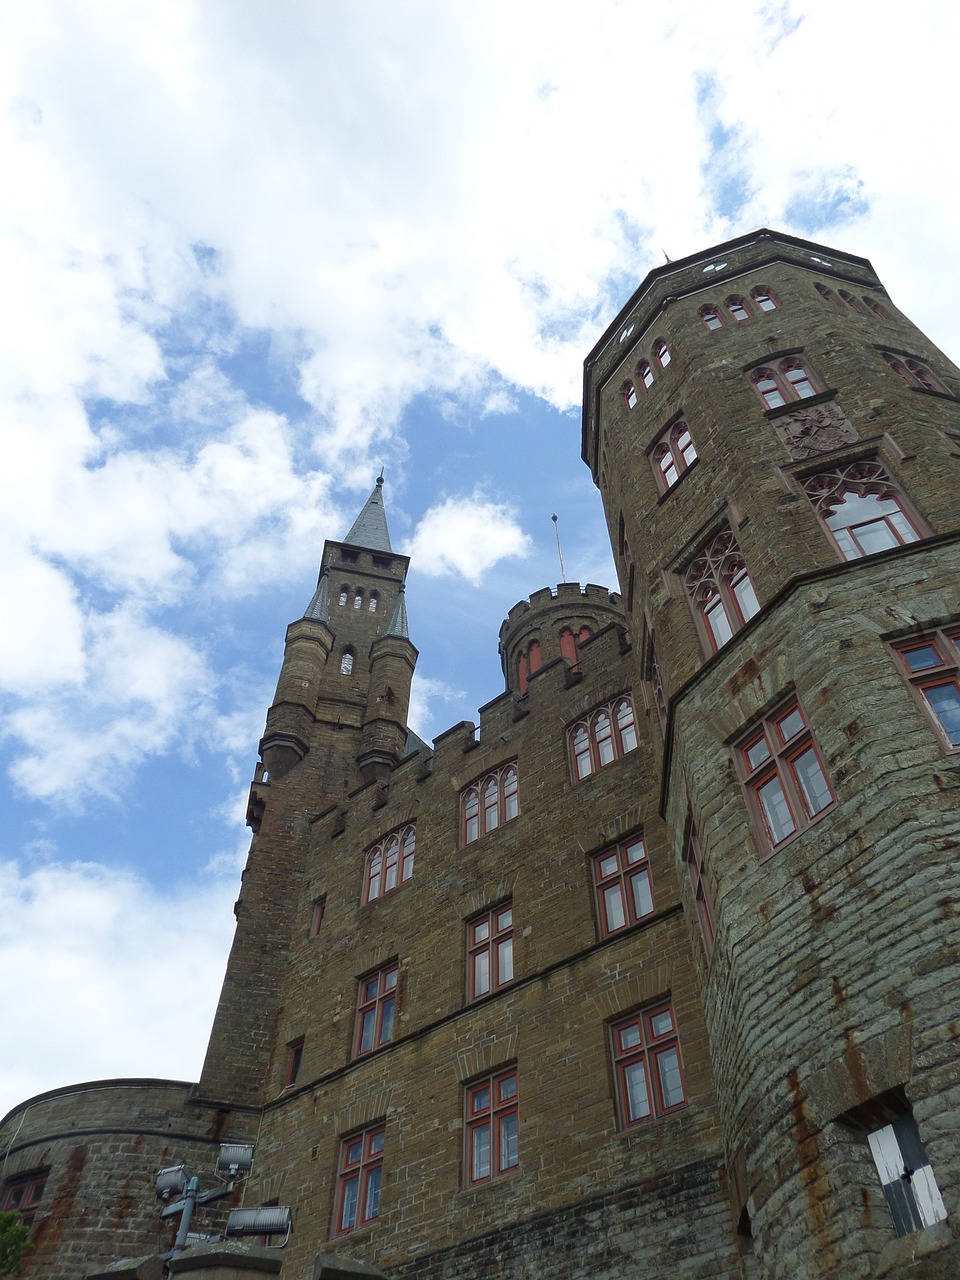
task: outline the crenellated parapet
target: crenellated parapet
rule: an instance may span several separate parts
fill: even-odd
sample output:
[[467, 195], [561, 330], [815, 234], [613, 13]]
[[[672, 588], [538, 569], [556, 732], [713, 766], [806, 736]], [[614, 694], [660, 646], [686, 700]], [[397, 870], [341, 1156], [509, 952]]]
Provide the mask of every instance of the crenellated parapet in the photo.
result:
[[501, 626], [499, 636], [499, 651], [507, 689], [523, 698], [527, 693], [530, 679], [546, 665], [562, 660], [569, 669], [578, 666], [580, 645], [599, 630], [611, 623], [625, 622], [619, 595], [595, 584], [562, 583], [554, 588], [543, 588], [514, 606]]

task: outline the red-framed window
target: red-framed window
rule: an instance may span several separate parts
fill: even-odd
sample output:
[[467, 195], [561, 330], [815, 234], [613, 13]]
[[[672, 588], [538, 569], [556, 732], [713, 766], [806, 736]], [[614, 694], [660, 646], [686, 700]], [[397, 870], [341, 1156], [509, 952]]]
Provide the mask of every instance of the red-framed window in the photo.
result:
[[843, 301], [849, 307], [857, 313], [862, 315], [866, 313], [855, 296], [845, 289], [839, 289], [839, 296]]
[[466, 1176], [469, 1185], [475, 1185], [511, 1173], [519, 1165], [519, 1096], [517, 1071], [515, 1067], [492, 1075], [466, 1088]]
[[804, 481], [804, 490], [844, 559], [849, 561], [918, 541], [922, 536], [915, 521], [908, 516], [900, 490], [882, 464], [875, 459], [866, 459], [808, 477]]
[[702, 853], [695, 830], [691, 827], [686, 840], [685, 857], [704, 946], [708, 959], [712, 958], [716, 934], [714, 910], [707, 880]]
[[737, 322], [745, 321], [751, 319], [751, 313], [745, 300], [741, 297], [736, 295], [732, 295], [726, 299], [725, 305], [732, 318]]
[[539, 640], [533, 640], [525, 651], [521, 652], [518, 656], [518, 681], [520, 693], [523, 697], [527, 693], [528, 678], [542, 667], [542, 650]]
[[639, 363], [636, 370], [638, 378], [645, 389], [648, 390], [652, 387], [654, 380], [654, 375], [650, 363], [644, 360]]
[[778, 309], [779, 305], [773, 294], [763, 286], [757, 286], [751, 290], [751, 298], [758, 309], [763, 312], [770, 312]]
[[296, 1084], [302, 1066], [305, 1038], [301, 1036], [297, 1039], [288, 1043], [284, 1077], [284, 1087], [289, 1088]]
[[750, 378], [766, 409], [778, 408], [792, 401], [817, 395], [821, 389], [804, 363], [795, 356], [783, 360], [775, 367], [762, 367], [754, 370]]
[[366, 856], [363, 902], [368, 903], [389, 892], [412, 877], [414, 867], [416, 840], [416, 824], [409, 824], [389, 835], [371, 848]]
[[823, 299], [838, 308], [842, 305], [836, 294], [828, 287], [820, 282], [815, 282], [814, 287]]
[[623, 398], [627, 408], [633, 410], [638, 402], [638, 393], [635, 384], [629, 380], [623, 384], [622, 391]]
[[345, 1234], [368, 1225], [379, 1217], [383, 1172], [383, 1162], [385, 1142], [385, 1126], [378, 1124], [342, 1139], [340, 1149], [335, 1227], [336, 1235]]
[[570, 628], [563, 628], [559, 634], [559, 641], [561, 656], [572, 666], [576, 666], [578, 661], [577, 642], [576, 638]]
[[611, 1028], [619, 1114], [622, 1127], [627, 1128], [680, 1109], [688, 1104], [676, 1021], [671, 1002], [664, 1002], [616, 1023]]
[[681, 421], [670, 428], [655, 448], [652, 455], [655, 472], [661, 492], [665, 492], [678, 482], [681, 475], [699, 457], [687, 423]]
[[23, 1224], [28, 1226], [33, 1222], [42, 1199], [50, 1168], [40, 1169], [11, 1178], [4, 1187], [0, 1204], [0, 1212], [14, 1212], [20, 1214]]
[[947, 387], [936, 377], [924, 362], [914, 357], [883, 351], [882, 356], [885, 362], [910, 386], [916, 389], [949, 394]]
[[832, 806], [835, 798], [799, 700], [793, 699], [778, 708], [738, 742], [735, 753], [754, 822], [764, 846], [771, 851], [799, 832], [807, 828]]
[[731, 529], [720, 532], [689, 565], [684, 575], [684, 586], [710, 653], [716, 651], [729, 641], [736, 632], [759, 611], [760, 606], [741, 551]]
[[886, 320], [891, 318], [889, 314], [883, 306], [875, 299], [865, 294], [862, 300], [869, 310], [879, 318]]
[[658, 339], [654, 346], [654, 356], [660, 368], [665, 369], [671, 361], [672, 357], [669, 347], [664, 340]]
[[474, 1001], [509, 984], [514, 978], [514, 930], [512, 902], [507, 902], [467, 922], [468, 957], [467, 992], [469, 1001]]
[[518, 770], [515, 762], [500, 767], [466, 789], [461, 796], [461, 841], [466, 845], [515, 818], [519, 813]]
[[952, 751], [960, 750], [960, 626], [932, 630], [921, 637], [897, 643], [894, 647], [906, 679], [945, 747]]
[[632, 840], [622, 843], [595, 856], [591, 861], [600, 936], [606, 937], [632, 926], [655, 912], [655, 905], [652, 878], [644, 839], [639, 836]]
[[325, 912], [326, 904], [326, 896], [324, 895], [314, 900], [312, 907], [311, 919], [309, 933], [311, 939], [316, 937], [320, 932]]
[[588, 717], [569, 728], [568, 737], [575, 781], [582, 780], [637, 748], [638, 743], [635, 712], [632, 700], [627, 694], [609, 704], [597, 709]]
[[708, 330], [715, 331], [725, 326], [721, 315], [718, 309], [710, 303], [700, 308], [699, 313], [702, 322]]
[[361, 979], [358, 985], [358, 1003], [353, 1056], [358, 1057], [373, 1051], [392, 1041], [394, 1032], [399, 968], [395, 962]]

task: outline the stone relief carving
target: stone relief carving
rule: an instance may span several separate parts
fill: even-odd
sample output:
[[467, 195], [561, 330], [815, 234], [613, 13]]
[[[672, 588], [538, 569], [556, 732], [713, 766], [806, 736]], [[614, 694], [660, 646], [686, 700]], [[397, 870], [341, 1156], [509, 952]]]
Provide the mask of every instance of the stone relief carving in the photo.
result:
[[789, 414], [775, 419], [773, 424], [782, 442], [793, 458], [798, 459], [819, 455], [856, 442], [859, 438], [858, 432], [837, 404], [829, 402], [806, 408], [798, 407]]

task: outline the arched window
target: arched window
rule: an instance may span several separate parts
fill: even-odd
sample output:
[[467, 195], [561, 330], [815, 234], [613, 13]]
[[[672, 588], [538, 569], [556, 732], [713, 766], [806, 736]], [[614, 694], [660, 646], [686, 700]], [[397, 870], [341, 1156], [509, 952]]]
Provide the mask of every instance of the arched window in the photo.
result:
[[366, 860], [363, 902], [367, 903], [389, 892], [412, 876], [414, 867], [416, 838], [416, 827], [412, 824], [392, 833], [369, 850]]
[[815, 288], [824, 300], [828, 301], [831, 305], [839, 307], [841, 304], [835, 293], [825, 285], [819, 282], [815, 282]]
[[369, 612], [373, 613], [377, 612], [379, 605], [379, 595], [377, 591], [372, 591], [369, 598], [369, 604], [368, 606]]
[[738, 322], [747, 320], [751, 318], [751, 314], [744, 299], [739, 296], [733, 295], [726, 299], [725, 305], [733, 319]]
[[711, 652], [718, 650], [751, 618], [759, 611], [760, 606], [741, 551], [732, 531], [725, 529], [692, 561], [684, 576], [684, 585], [705, 639]]
[[758, 309], [764, 312], [769, 312], [778, 309], [778, 303], [770, 292], [764, 286], [758, 286], [751, 290], [750, 295]]
[[637, 367], [637, 376], [645, 389], [650, 389], [654, 381], [654, 377], [652, 369], [650, 365], [647, 361], [641, 361]]
[[624, 401], [628, 409], [633, 409], [636, 405], [638, 401], [638, 394], [634, 383], [628, 380], [623, 384], [622, 391]]
[[572, 666], [576, 665], [578, 658], [576, 646], [576, 641], [573, 632], [568, 628], [564, 628], [560, 631], [559, 638], [561, 656]]
[[672, 357], [669, 348], [664, 340], [660, 339], [655, 343], [654, 350], [655, 357], [661, 369], [665, 369], [670, 362]]
[[568, 730], [568, 739], [574, 780], [582, 780], [637, 748], [638, 743], [633, 704], [629, 695], [623, 695], [612, 703], [598, 709]]
[[690, 432], [685, 422], [678, 422], [672, 427], [654, 452], [655, 472], [662, 492], [666, 492], [677, 482], [681, 475], [697, 458], [697, 452]]
[[714, 331], [723, 327], [723, 321], [716, 307], [712, 305], [705, 305], [699, 309], [700, 318], [708, 330]]
[[581, 627], [578, 636], [578, 644], [582, 644], [592, 636], [592, 629], [585, 625]]
[[782, 361], [776, 369], [765, 367], [755, 369], [751, 376], [756, 390], [767, 409], [777, 408], [792, 400], [811, 397], [817, 395], [820, 389], [804, 363], [797, 358], [789, 358]]
[[353, 603], [353, 607], [357, 610], [362, 609], [364, 600], [364, 593], [362, 589], [357, 589], [354, 596]]
[[902, 360], [898, 355], [888, 351], [882, 351], [882, 356], [886, 363], [911, 387], [949, 395], [948, 389], [932, 372], [924, 362], [912, 357], [904, 355]]
[[870, 296], [864, 295], [862, 300], [869, 310], [874, 313], [877, 317], [885, 320], [889, 320], [890, 316], [882, 305], [876, 300]]
[[804, 490], [831, 534], [844, 559], [853, 560], [920, 540], [921, 534], [904, 509], [899, 488], [881, 463], [874, 459], [861, 461], [810, 477], [804, 483]]
[[528, 678], [542, 667], [542, 651], [539, 641], [533, 639], [525, 651], [518, 654], [518, 676], [519, 690], [522, 697], [527, 693]]
[[515, 764], [508, 764], [501, 767], [466, 789], [461, 795], [461, 840], [464, 845], [474, 842], [481, 836], [495, 829], [518, 816], [519, 811], [518, 794], [518, 772]]
[[352, 647], [346, 647], [343, 652], [340, 665], [340, 673], [346, 675], [352, 674], [354, 663], [355, 654]]
[[346, 585], [342, 585], [340, 589], [339, 598], [339, 605], [344, 606], [347, 604], [349, 596], [349, 587]]
[[863, 308], [857, 300], [849, 291], [841, 289], [839, 293], [840, 298], [852, 309], [859, 314], [865, 314]]

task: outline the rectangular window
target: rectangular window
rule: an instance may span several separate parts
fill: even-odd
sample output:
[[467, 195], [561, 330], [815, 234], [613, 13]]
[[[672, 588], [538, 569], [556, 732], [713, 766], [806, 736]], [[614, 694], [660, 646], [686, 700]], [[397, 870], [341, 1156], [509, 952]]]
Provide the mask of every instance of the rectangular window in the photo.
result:
[[515, 1067], [469, 1086], [466, 1091], [466, 1167], [468, 1184], [474, 1185], [511, 1172], [518, 1166], [518, 1079]]
[[336, 1215], [336, 1234], [344, 1234], [365, 1226], [379, 1217], [385, 1131], [384, 1125], [380, 1124], [341, 1140]]
[[626, 1128], [685, 1106], [687, 1102], [676, 1023], [671, 1003], [667, 1002], [618, 1022], [612, 1028], [612, 1043], [618, 1104], [622, 1126]]
[[929, 632], [925, 636], [898, 643], [895, 647], [905, 677], [945, 746], [950, 750], [960, 750], [960, 628], [955, 627]]
[[476, 1000], [510, 983], [514, 975], [514, 936], [512, 903], [507, 903], [468, 922], [468, 1001]]
[[704, 945], [708, 960], [712, 957], [715, 941], [715, 922], [713, 906], [706, 878], [703, 859], [695, 830], [691, 827], [688, 835], [685, 856]]
[[792, 700], [767, 717], [740, 742], [735, 753], [756, 825], [764, 844], [773, 850], [797, 832], [812, 824], [835, 800], [799, 702]]
[[399, 969], [397, 964], [391, 964], [359, 981], [358, 1004], [354, 1049], [354, 1056], [361, 1056], [371, 1052], [390, 1042], [393, 1038], [397, 989]]
[[311, 939], [317, 937], [320, 931], [325, 911], [326, 897], [323, 896], [316, 899], [313, 904], [309, 936]]
[[0, 1211], [19, 1213], [24, 1224], [29, 1226], [33, 1221], [42, 1198], [49, 1172], [49, 1168], [14, 1177], [6, 1183], [0, 1202]]
[[898, 1236], [903, 1236], [945, 1219], [947, 1213], [930, 1165], [913, 1114], [907, 1114], [868, 1134], [870, 1150], [877, 1168]]
[[287, 1045], [287, 1058], [284, 1079], [284, 1087], [288, 1088], [295, 1084], [299, 1075], [302, 1063], [304, 1044], [304, 1038], [301, 1037]]
[[628, 927], [654, 912], [655, 907], [650, 869], [643, 837], [638, 837], [594, 857], [592, 864], [600, 935], [606, 937]]

